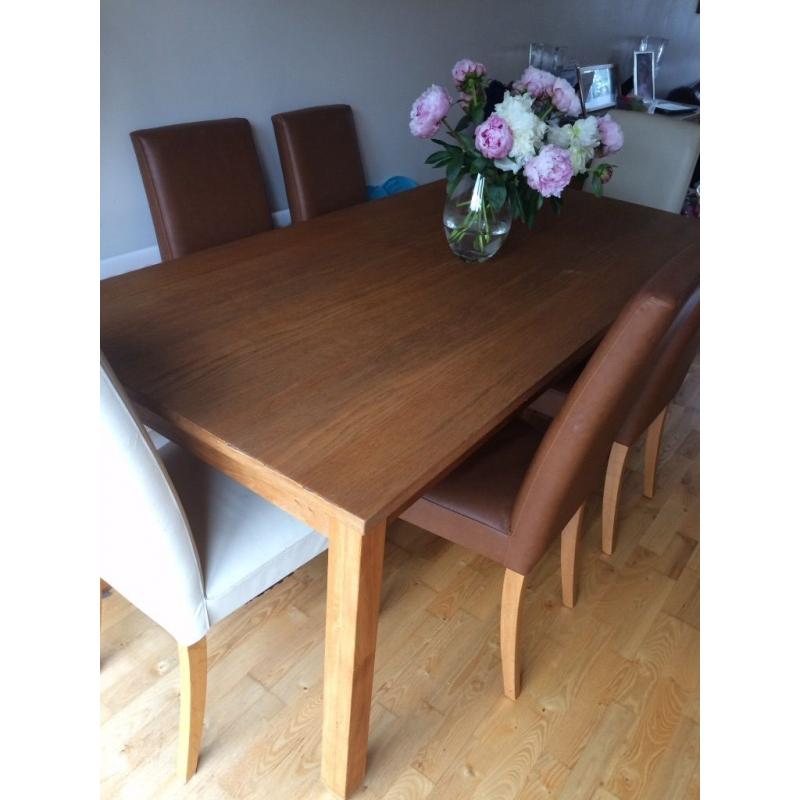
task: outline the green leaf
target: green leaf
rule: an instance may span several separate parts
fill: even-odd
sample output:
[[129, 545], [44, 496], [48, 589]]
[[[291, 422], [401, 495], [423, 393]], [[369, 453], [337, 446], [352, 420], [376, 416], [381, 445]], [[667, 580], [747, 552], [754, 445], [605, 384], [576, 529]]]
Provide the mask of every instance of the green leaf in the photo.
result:
[[520, 194], [516, 181], [512, 180], [509, 184], [507, 189], [513, 218], [515, 219], [524, 220], [524, 212], [521, 201]]
[[455, 128], [455, 132], [460, 132], [467, 128], [471, 122], [471, 118], [470, 118], [469, 114], [465, 114], [458, 123]]
[[457, 174], [461, 172], [462, 164], [454, 160], [452, 160], [447, 167], [446, 174], [448, 181], [452, 181]]
[[463, 153], [463, 149], [457, 145], [453, 144], [437, 139], [432, 139], [431, 141], [445, 148], [446, 151], [451, 154], [459, 153]]
[[533, 227], [537, 214], [543, 203], [543, 198], [537, 191], [531, 190], [529, 187], [523, 190], [523, 196], [524, 218], [525, 222], [529, 228]]
[[450, 168], [449, 166], [448, 169], [447, 195], [451, 196], [466, 171], [463, 167], [459, 167], [458, 170], [451, 175]]
[[491, 207], [496, 211], [500, 211], [507, 199], [507, 190], [505, 185], [502, 184], [498, 185], [488, 185], [485, 190], [487, 199]]
[[484, 121], [484, 108], [482, 104], [477, 104], [470, 109], [470, 115], [473, 123], [478, 124]]
[[440, 151], [436, 151], [427, 157], [424, 163], [427, 164], [432, 164], [436, 166], [442, 166], [445, 162], [449, 161], [451, 157], [449, 153]]

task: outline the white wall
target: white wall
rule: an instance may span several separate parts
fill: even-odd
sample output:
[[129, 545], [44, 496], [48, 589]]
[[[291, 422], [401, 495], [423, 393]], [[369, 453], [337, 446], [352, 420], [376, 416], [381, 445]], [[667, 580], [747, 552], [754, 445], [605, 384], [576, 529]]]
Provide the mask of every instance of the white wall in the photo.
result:
[[268, 180], [272, 210], [285, 209], [286, 199], [269, 115], [309, 105], [342, 102], [353, 106], [368, 182], [376, 184], [397, 173], [425, 182], [439, 176], [422, 163], [430, 147], [408, 135], [408, 108], [420, 91], [434, 81], [450, 86], [449, 68], [464, 55], [485, 61], [492, 75], [504, 81], [515, 79], [527, 63], [527, 44], [531, 40], [567, 45], [572, 55], [584, 63], [626, 59], [634, 38], [643, 33], [670, 37], [661, 74], [664, 89], [698, 79], [699, 22], [695, 0], [345, 0], [101, 0], [101, 256], [107, 259], [154, 246], [155, 236], [128, 133], [134, 129], [208, 118], [243, 116], [251, 120]]

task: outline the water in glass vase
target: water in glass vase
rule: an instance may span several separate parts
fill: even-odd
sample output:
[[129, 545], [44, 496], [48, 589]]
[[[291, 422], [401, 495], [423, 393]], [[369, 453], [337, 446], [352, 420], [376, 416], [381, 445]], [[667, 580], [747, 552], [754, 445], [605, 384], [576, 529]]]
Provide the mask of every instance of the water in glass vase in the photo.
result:
[[491, 258], [496, 254], [507, 237], [511, 224], [511, 211], [506, 202], [497, 210], [488, 201], [484, 176], [480, 174], [476, 176], [465, 176], [445, 204], [443, 219], [447, 240], [452, 252], [463, 260], [473, 262], [482, 262]]

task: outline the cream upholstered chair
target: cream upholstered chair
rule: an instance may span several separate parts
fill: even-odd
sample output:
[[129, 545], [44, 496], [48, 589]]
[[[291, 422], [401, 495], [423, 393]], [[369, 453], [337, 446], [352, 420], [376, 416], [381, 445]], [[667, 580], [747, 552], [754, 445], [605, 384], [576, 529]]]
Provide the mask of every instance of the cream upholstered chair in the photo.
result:
[[[700, 125], [667, 116], [612, 109], [611, 116], [621, 125], [624, 136], [624, 145], [621, 151], [598, 161], [615, 164], [613, 179], [603, 188], [605, 196], [680, 214], [699, 154]], [[591, 191], [590, 181], [585, 181], [584, 190]]]
[[156, 451], [106, 360], [101, 355], [101, 456], [102, 478], [101, 543], [101, 578], [177, 639], [181, 693], [177, 775], [185, 781], [195, 773], [200, 748], [206, 695], [206, 635], [209, 628], [325, 549], [326, 540], [310, 528], [171, 443]]

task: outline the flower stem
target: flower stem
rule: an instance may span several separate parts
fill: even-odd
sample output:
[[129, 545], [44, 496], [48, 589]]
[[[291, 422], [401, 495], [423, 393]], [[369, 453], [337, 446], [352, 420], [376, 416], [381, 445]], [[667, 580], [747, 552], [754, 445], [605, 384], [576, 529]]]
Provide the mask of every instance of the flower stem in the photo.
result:
[[469, 152], [470, 149], [468, 145], [461, 135], [461, 134], [455, 131], [446, 119], [443, 119], [442, 121], [452, 138], [459, 142], [466, 152]]

